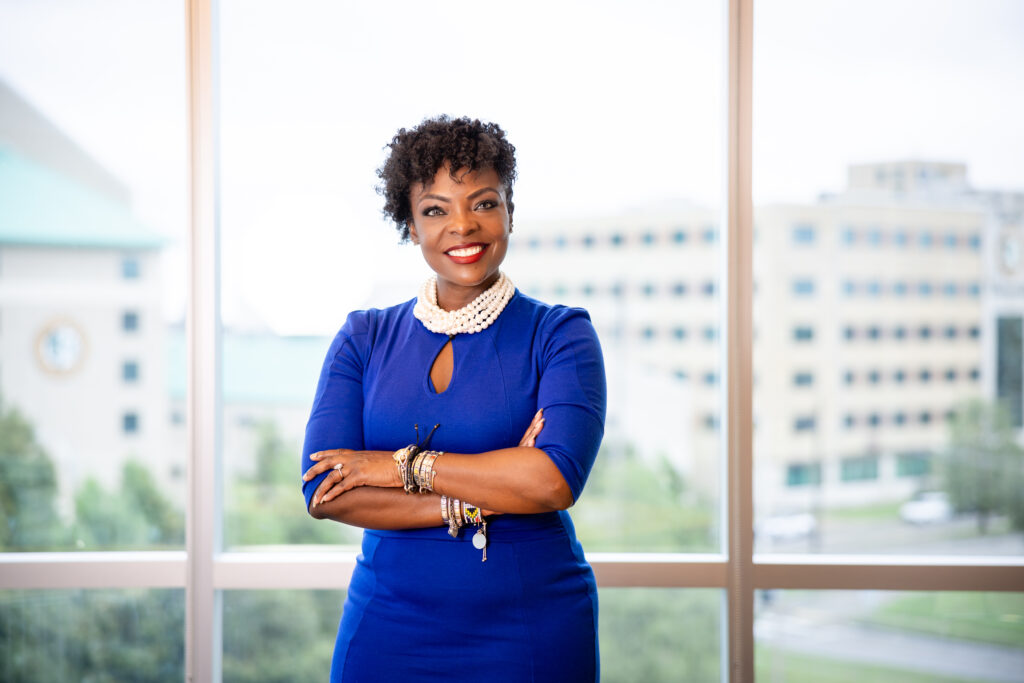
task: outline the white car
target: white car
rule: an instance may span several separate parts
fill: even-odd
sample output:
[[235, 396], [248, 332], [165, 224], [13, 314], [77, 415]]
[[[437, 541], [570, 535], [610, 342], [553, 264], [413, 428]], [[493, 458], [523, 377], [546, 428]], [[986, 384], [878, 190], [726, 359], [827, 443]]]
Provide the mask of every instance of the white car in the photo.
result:
[[755, 531], [761, 538], [774, 542], [799, 540], [812, 536], [817, 530], [817, 521], [814, 515], [808, 512], [791, 511], [778, 514], [762, 519], [755, 527]]
[[929, 491], [916, 493], [911, 500], [901, 505], [899, 512], [902, 520], [912, 524], [928, 524], [939, 523], [951, 520], [953, 516], [953, 508], [946, 493], [941, 491]]

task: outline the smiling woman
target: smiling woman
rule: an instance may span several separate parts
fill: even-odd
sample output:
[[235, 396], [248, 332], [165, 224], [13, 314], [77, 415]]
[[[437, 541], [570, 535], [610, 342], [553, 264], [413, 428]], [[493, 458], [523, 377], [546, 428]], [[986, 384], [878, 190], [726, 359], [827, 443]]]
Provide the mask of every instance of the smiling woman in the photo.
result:
[[305, 499], [311, 515], [366, 529], [346, 601], [334, 654], [331, 680], [546, 681], [570, 682], [598, 680], [597, 587], [566, 510], [580, 496], [603, 436], [606, 400], [603, 360], [596, 334], [585, 310], [545, 304], [521, 294], [501, 270], [511, 232], [514, 149], [497, 125], [440, 116], [395, 136], [381, 171], [385, 209], [403, 236], [419, 246], [433, 274], [416, 298], [391, 308], [352, 312], [327, 353], [307, 428], [303, 459]]

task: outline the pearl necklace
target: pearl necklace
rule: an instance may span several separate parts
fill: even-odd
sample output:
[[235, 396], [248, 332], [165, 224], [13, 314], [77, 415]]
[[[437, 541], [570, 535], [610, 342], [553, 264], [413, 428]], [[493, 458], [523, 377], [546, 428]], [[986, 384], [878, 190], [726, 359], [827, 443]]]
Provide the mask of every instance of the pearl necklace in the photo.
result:
[[437, 276], [429, 277], [419, 291], [413, 314], [431, 332], [446, 334], [450, 336], [462, 333], [474, 334], [480, 332], [490, 326], [502, 311], [514, 294], [515, 288], [511, 280], [502, 272], [494, 284], [469, 304], [457, 310], [447, 311], [440, 308], [437, 303]]

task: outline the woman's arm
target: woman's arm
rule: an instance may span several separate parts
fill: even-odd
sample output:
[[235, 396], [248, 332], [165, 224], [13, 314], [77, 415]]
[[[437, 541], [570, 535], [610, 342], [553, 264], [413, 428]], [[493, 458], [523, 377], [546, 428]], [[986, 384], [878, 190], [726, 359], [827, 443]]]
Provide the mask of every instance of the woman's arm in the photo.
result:
[[[335, 450], [312, 454], [316, 463], [302, 478], [307, 481], [326, 471], [331, 472], [313, 495], [309, 511], [315, 518], [327, 518], [365, 528], [410, 528], [441, 525], [439, 494], [466, 500], [490, 513], [532, 513], [563, 509], [572, 503], [572, 497], [563, 477], [547, 455], [532, 446], [544, 425], [543, 413], [538, 411], [517, 447], [472, 455], [446, 454], [435, 461], [435, 495], [406, 495], [401, 489], [400, 475], [390, 452]], [[371, 496], [362, 495], [368, 489], [376, 492]], [[341, 471], [334, 469], [340, 463]]]

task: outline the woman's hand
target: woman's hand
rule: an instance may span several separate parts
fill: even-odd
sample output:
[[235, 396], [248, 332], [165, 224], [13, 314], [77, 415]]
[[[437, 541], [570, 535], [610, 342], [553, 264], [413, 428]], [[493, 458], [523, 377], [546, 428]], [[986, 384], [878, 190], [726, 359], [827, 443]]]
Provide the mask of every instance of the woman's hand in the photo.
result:
[[533, 447], [535, 443], [536, 436], [538, 436], [544, 425], [543, 409], [538, 410], [519, 443], [519, 447]]
[[356, 451], [345, 449], [335, 449], [314, 453], [310, 457], [315, 463], [303, 474], [303, 481], [309, 481], [325, 471], [331, 471], [314, 493], [311, 504], [315, 506], [328, 501], [357, 486], [372, 486], [381, 488], [402, 487], [401, 479], [391, 452], [385, 451]]

